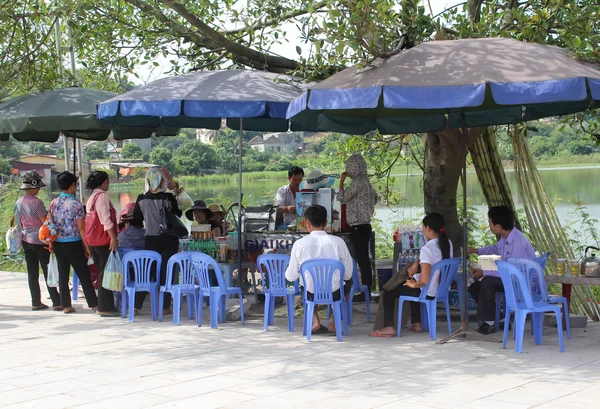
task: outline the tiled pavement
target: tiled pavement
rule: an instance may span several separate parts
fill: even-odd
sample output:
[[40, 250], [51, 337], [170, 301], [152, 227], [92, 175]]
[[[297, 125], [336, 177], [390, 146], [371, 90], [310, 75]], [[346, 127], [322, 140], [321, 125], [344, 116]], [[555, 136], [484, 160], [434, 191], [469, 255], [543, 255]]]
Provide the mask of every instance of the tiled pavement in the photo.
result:
[[[170, 322], [152, 322], [147, 312], [130, 324], [126, 319], [96, 317], [80, 298], [74, 305], [79, 312], [69, 315], [51, 311], [31, 312], [26, 275], [19, 273], [0, 273], [0, 407], [5, 408], [118, 408], [237, 408], [404, 408], [408, 409], [429, 408], [596, 408], [600, 402], [600, 325], [591, 322], [586, 329], [573, 329], [573, 340], [566, 341], [566, 353], [559, 353], [555, 328], [545, 328], [544, 345], [536, 346], [530, 336], [526, 337], [523, 354], [516, 355], [513, 341], [505, 351], [499, 343], [459, 341], [439, 346], [430, 341], [427, 334], [406, 333], [401, 339], [374, 339], [367, 336], [371, 327], [362, 315], [356, 314], [354, 326], [341, 344], [328, 336], [315, 336], [310, 344], [301, 335], [301, 320], [296, 318], [296, 333], [288, 333], [285, 318], [276, 318], [275, 327], [264, 333], [261, 319], [249, 319], [245, 327], [239, 322], [229, 322], [211, 331], [206, 314], [204, 327], [198, 328], [184, 317], [178, 328]], [[439, 322], [438, 335], [446, 335], [446, 325], [443, 319]]]

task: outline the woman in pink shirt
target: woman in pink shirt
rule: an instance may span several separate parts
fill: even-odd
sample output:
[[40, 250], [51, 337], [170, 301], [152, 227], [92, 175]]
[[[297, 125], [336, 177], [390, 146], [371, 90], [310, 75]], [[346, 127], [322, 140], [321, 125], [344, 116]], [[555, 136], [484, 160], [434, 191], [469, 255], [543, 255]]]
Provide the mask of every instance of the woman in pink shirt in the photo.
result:
[[[39, 230], [46, 218], [47, 212], [43, 203], [37, 196], [40, 192], [40, 188], [46, 186], [38, 173], [34, 171], [30, 171], [23, 175], [23, 183], [20, 189], [25, 191], [25, 195], [16, 201], [15, 208], [15, 214], [18, 226], [20, 227], [22, 235], [22, 243], [27, 267], [28, 279], [32, 302], [32, 310], [36, 311], [50, 308], [41, 302], [41, 297], [39, 281], [39, 267], [41, 266], [45, 279], [47, 280], [47, 267], [49, 263], [50, 252], [44, 248], [44, 243], [39, 240], [38, 235]], [[53, 287], [47, 287], [48, 292], [52, 300], [54, 311], [62, 311], [61, 300], [57, 288]]]
[[[120, 315], [115, 310], [115, 305], [113, 291], [103, 288], [102, 283], [105, 267], [111, 252], [116, 251], [118, 246], [116, 214], [113, 206], [107, 193], [110, 184], [108, 174], [103, 171], [93, 171], [87, 180], [87, 188], [93, 191], [87, 202], [86, 207], [86, 241], [90, 243], [90, 248], [93, 259], [99, 270], [98, 287], [98, 307], [97, 314], [104, 317], [115, 317]], [[94, 224], [96, 219], [96, 214], [100, 224]], [[98, 227], [99, 231], [94, 231], [94, 227]]]

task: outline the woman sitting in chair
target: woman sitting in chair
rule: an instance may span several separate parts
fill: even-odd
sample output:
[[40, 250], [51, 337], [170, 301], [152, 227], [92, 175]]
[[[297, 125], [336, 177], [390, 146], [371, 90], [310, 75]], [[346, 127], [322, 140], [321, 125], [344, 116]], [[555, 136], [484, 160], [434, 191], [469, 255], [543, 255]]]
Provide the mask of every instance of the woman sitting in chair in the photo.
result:
[[[409, 279], [390, 292], [386, 291], [382, 293], [383, 301], [384, 327], [370, 334], [375, 337], [391, 337], [395, 336], [394, 323], [394, 312], [396, 299], [401, 296], [413, 296], [417, 297], [421, 295], [421, 289], [431, 281], [426, 299], [434, 299], [439, 285], [439, 270], [432, 273], [431, 268], [435, 263], [453, 256], [453, 247], [444, 230], [445, 221], [442, 215], [438, 213], [431, 213], [422, 220], [424, 235], [428, 242], [420, 251], [420, 256], [408, 270]], [[420, 303], [411, 302], [411, 326], [409, 330], [413, 332], [422, 332]]]

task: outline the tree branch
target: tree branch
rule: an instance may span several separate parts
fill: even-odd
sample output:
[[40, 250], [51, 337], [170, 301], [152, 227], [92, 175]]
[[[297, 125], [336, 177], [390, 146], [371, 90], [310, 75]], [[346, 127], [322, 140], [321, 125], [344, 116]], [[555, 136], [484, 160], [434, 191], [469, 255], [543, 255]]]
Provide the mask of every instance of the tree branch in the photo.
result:
[[[238, 34], [242, 32], [253, 31], [265, 28], [270, 27], [284, 21], [307, 14], [312, 13], [305, 9], [299, 9], [282, 15], [275, 19], [266, 20], [262, 22], [258, 22], [253, 25], [231, 30], [225, 32], [225, 34], [232, 35]], [[328, 1], [322, 1], [314, 6], [314, 12], [328, 5]]]

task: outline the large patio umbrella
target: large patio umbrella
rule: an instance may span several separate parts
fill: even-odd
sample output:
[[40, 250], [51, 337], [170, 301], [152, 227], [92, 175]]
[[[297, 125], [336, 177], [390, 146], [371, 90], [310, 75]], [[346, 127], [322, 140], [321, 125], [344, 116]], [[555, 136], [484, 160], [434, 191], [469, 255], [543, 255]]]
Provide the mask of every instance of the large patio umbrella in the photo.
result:
[[155, 131], [162, 135], [173, 135], [177, 133], [176, 129], [161, 128], [113, 129], [105, 123], [96, 118], [96, 104], [118, 95], [111, 92], [74, 87], [65, 88], [32, 93], [15, 97], [0, 104], [0, 140], [6, 141], [11, 134], [16, 139], [20, 141], [30, 141], [55, 142], [61, 133], [68, 137], [91, 140], [106, 140], [112, 131], [116, 139], [147, 138]]
[[[555, 47], [503, 38], [489, 38], [426, 42], [386, 59], [378, 59], [365, 69], [349, 68], [319, 83], [290, 104], [287, 116], [306, 128], [318, 130], [362, 134], [375, 130], [385, 134], [418, 133], [444, 130], [448, 126], [452, 128], [463, 128], [464, 164], [462, 183], [463, 195], [463, 248], [467, 248], [466, 181], [466, 128], [480, 126], [510, 124], [551, 116], [564, 115], [600, 107], [600, 72], [597, 67], [574, 60], [565, 50]], [[467, 309], [463, 307], [461, 328], [449, 338], [468, 333]], [[466, 252], [463, 258], [463, 299], [466, 300], [466, 284], [467, 260]]]
[[263, 131], [269, 132], [290, 130], [290, 122], [285, 117], [289, 102], [301, 95], [306, 86], [293, 77], [254, 70], [233, 69], [231, 70], [199, 71], [160, 79], [110, 99], [98, 105], [98, 118], [112, 125], [119, 126], [160, 126], [219, 129], [224, 118], [231, 129], [240, 129], [239, 164], [238, 214], [238, 271], [241, 271], [242, 234], [241, 227], [242, 185], [242, 152], [243, 130]]

